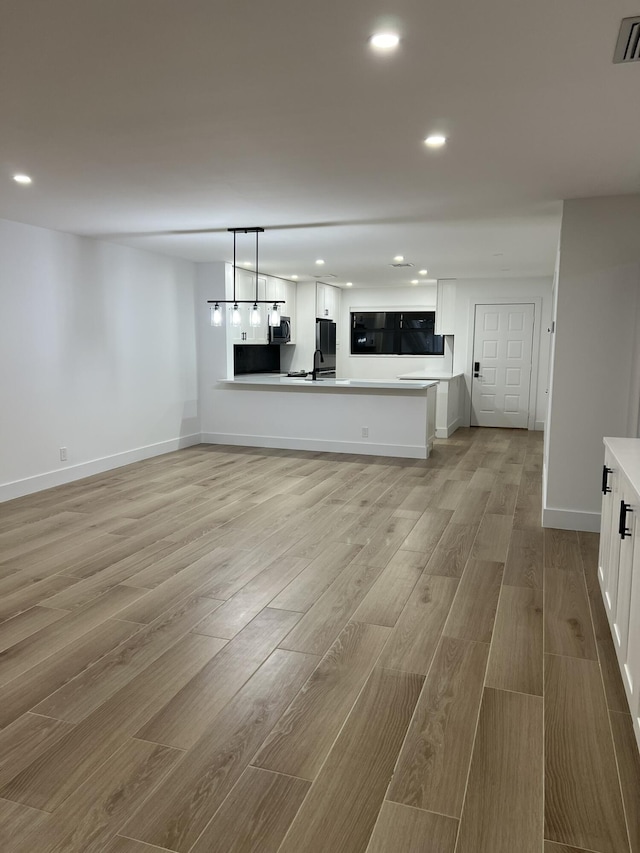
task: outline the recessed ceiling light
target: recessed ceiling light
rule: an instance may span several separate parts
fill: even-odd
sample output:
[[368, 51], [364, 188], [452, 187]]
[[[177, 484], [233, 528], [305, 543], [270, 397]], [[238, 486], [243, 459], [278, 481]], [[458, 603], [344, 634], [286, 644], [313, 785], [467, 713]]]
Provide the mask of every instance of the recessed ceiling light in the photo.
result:
[[12, 177], [17, 183], [27, 185], [32, 183], [32, 178], [25, 174], [17, 174]]
[[419, 280], [413, 279], [415, 280], [411, 280], [411, 284], [413, 285], [417, 285], [419, 282]]
[[421, 269], [420, 271], [419, 269], [419, 274], [422, 275], [427, 275], [428, 271], [427, 269]]
[[353, 283], [351, 282], [346, 282], [345, 286], [348, 287], [352, 287]]
[[435, 134], [427, 137], [424, 141], [427, 146], [433, 148], [438, 148], [444, 146], [447, 140], [443, 135], [439, 135]]
[[404, 260], [404, 256], [400, 255], [398, 255], [394, 257], [394, 261], [398, 262], [402, 262]]
[[325, 263], [326, 262], [322, 259], [318, 259], [315, 261], [316, 265], [324, 265]]
[[298, 279], [298, 275], [294, 274], [292, 276], [291, 274], [291, 279], [296, 280]]
[[251, 264], [251, 262], [249, 261], [244, 261], [243, 264], [245, 266], [250, 266]]
[[380, 32], [371, 36], [370, 41], [371, 46], [376, 49], [385, 51], [392, 50], [398, 46], [400, 39], [398, 33], [388, 32]]

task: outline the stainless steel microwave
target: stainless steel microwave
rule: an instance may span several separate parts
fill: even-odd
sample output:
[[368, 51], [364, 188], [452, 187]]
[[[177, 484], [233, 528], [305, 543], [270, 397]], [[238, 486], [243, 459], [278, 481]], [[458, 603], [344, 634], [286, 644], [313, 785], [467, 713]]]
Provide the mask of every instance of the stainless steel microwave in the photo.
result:
[[291, 321], [289, 317], [281, 316], [279, 326], [269, 326], [269, 343], [278, 345], [290, 342], [291, 338]]

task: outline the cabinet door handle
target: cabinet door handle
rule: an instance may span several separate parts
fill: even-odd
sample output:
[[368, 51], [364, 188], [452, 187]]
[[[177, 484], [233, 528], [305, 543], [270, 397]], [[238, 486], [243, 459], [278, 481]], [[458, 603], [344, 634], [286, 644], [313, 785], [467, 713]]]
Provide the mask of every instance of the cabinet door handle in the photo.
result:
[[624, 502], [624, 500], [621, 500], [620, 508], [619, 529], [619, 535], [622, 540], [631, 536], [631, 529], [626, 527], [626, 514], [632, 512], [631, 505]]
[[607, 467], [606, 465], [603, 465], [602, 482], [602, 493], [605, 494], [609, 493], [613, 490], [608, 485], [608, 474], [612, 473], [612, 469]]

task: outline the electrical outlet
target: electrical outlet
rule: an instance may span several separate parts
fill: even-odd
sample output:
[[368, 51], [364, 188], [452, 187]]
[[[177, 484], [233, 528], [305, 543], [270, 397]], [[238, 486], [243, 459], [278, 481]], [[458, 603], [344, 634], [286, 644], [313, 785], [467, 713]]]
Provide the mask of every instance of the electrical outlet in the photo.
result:
[[367, 427], [362, 427], [362, 432], [361, 430], [362, 436], [362, 438], [368, 438], [369, 436], [369, 428]]
[[60, 457], [60, 461], [67, 461], [67, 448], [65, 447], [61, 447], [59, 453]]

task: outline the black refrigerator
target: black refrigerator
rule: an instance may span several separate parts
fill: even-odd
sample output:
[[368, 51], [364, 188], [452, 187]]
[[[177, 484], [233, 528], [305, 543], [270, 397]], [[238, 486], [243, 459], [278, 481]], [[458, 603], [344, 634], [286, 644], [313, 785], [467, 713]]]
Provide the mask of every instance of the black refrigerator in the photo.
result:
[[322, 352], [323, 360], [319, 365], [319, 373], [327, 375], [335, 376], [336, 368], [336, 323], [330, 320], [320, 319], [316, 319], [316, 348]]

